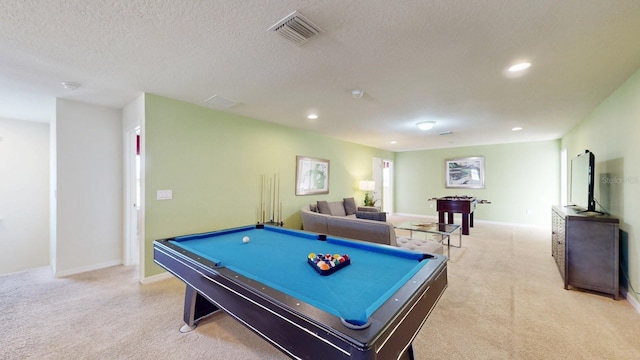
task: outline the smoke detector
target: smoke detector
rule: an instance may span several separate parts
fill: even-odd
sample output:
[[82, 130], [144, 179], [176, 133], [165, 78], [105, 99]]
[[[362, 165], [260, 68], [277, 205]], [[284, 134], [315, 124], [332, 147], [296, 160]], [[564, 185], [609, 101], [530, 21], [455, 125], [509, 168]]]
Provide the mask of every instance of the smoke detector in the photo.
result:
[[67, 90], [73, 91], [79, 88], [80, 86], [80, 84], [75, 82], [67, 81], [63, 82], [60, 84]]
[[293, 12], [269, 28], [268, 31], [273, 31], [287, 40], [297, 45], [302, 45], [317, 35], [321, 32], [325, 32], [321, 28], [297, 11]]

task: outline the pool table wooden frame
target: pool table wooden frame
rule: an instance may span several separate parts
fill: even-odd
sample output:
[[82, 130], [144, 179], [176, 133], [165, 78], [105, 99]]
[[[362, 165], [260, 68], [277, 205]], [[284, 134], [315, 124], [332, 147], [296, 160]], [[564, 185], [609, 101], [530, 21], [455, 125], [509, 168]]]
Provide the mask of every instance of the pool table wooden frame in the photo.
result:
[[386, 302], [371, 315], [371, 326], [360, 330], [350, 329], [343, 325], [338, 317], [224, 267], [218, 267], [211, 262], [172, 244], [171, 239], [154, 240], [154, 261], [159, 265], [186, 283], [183, 318], [189, 329], [194, 329], [199, 320], [221, 309], [292, 358], [309, 359], [321, 358], [332, 359], [386, 360], [391, 359], [413, 359], [412, 342], [436, 304], [447, 286], [447, 259], [435, 261], [435, 266], [425, 266], [408, 281]]

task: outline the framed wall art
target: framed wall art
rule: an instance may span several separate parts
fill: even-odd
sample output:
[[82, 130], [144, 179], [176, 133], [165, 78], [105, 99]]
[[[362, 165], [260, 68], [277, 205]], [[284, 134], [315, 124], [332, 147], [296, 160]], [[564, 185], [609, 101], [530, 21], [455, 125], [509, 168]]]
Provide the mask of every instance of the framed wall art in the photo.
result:
[[295, 195], [302, 195], [325, 194], [329, 193], [329, 179], [330, 161], [328, 160], [302, 156], [296, 156], [296, 183]]
[[450, 159], [445, 160], [445, 188], [485, 188], [485, 158], [479, 156], [477, 157], [470, 157]]

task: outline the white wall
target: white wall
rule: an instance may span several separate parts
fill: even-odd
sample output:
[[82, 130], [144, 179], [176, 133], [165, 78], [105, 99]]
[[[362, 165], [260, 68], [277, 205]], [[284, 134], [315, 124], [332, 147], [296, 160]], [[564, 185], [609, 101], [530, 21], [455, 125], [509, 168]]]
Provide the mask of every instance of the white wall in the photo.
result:
[[56, 197], [57, 181], [56, 172], [57, 166], [57, 147], [55, 105], [52, 106], [52, 117], [50, 122], [50, 126], [49, 169], [49, 238], [49, 260], [54, 274], [56, 273], [57, 267], [56, 248], [57, 250], [57, 201]]
[[122, 263], [123, 226], [123, 202], [122, 198], [123, 186], [122, 182], [123, 170], [122, 114], [119, 110], [61, 99], [57, 99], [55, 125], [56, 160], [57, 166], [52, 176], [57, 187], [55, 191], [56, 196], [52, 218], [57, 218], [57, 224], [51, 237], [55, 240], [54, 273], [59, 277]]
[[28, 121], [4, 119], [0, 119], [0, 273], [8, 273], [49, 264], [49, 238], [48, 233], [49, 219], [48, 215], [49, 207], [49, 124]]

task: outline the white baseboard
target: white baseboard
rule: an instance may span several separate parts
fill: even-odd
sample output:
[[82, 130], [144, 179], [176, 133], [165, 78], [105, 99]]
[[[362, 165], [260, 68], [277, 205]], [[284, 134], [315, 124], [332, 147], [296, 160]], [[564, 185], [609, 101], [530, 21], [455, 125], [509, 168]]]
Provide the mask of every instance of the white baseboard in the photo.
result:
[[140, 283], [143, 284], [148, 284], [168, 279], [172, 278], [173, 276], [170, 272], [165, 272], [160, 274], [148, 277], [142, 278], [140, 279]]
[[640, 303], [624, 289], [620, 289], [620, 290], [622, 297], [626, 298], [627, 301], [635, 308], [638, 313], [640, 313]]
[[93, 264], [88, 266], [61, 271], [56, 271], [54, 274], [55, 277], [64, 277], [72, 275], [86, 272], [96, 270], [123, 264], [121, 260], [114, 260], [112, 261], [106, 262], [98, 264]]

